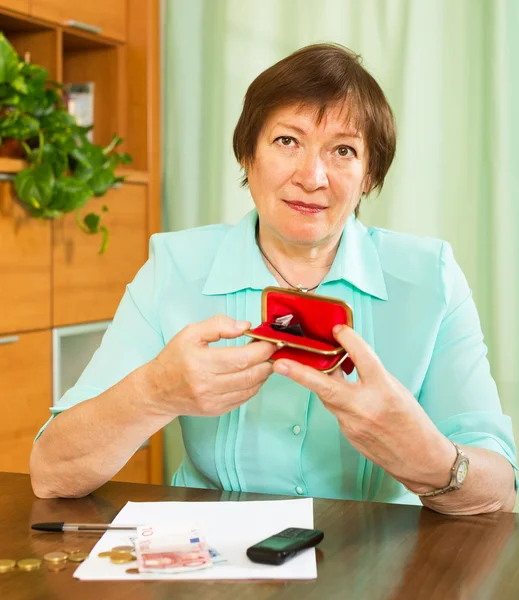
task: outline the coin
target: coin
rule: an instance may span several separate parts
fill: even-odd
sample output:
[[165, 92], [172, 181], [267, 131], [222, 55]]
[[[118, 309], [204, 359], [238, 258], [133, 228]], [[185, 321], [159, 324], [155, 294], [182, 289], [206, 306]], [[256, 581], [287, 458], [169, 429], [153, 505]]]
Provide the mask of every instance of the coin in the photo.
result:
[[115, 551], [117, 552], [111, 551], [110, 554], [111, 557], [120, 558], [127, 558], [133, 556], [132, 552], [122, 551]]
[[99, 559], [100, 558], [116, 558], [127, 559], [133, 556], [134, 555], [130, 552], [126, 551], [104, 551], [98, 554]]
[[28, 558], [17, 561], [18, 568], [24, 571], [29, 571], [38, 570], [41, 566], [42, 562], [41, 559], [33, 558]]
[[0, 573], [4, 573], [13, 570], [16, 565], [16, 561], [12, 559], [0, 559]]
[[78, 552], [80, 553], [75, 553], [69, 556], [68, 559], [71, 562], [78, 563], [82, 562], [88, 558], [89, 554], [84, 552]]
[[67, 553], [69, 555], [79, 553], [82, 551], [78, 548], [74, 548], [70, 547], [72, 548], [67, 548], [63, 549], [63, 552]]
[[113, 553], [110, 559], [113, 564], [124, 564], [135, 561], [136, 557], [130, 553], [123, 552], [119, 552], [117, 553]]
[[132, 546], [117, 546], [113, 548], [112, 547], [112, 552], [132, 552], [134, 551], [134, 547]]
[[67, 561], [69, 555], [67, 553], [63, 552], [51, 552], [44, 555], [43, 558], [45, 561], [50, 563], [57, 564], [62, 563]]
[[128, 568], [130, 569], [126, 569], [126, 573], [131, 575], [140, 574], [140, 572], [138, 568]]
[[62, 562], [62, 563], [55, 564], [49, 563], [47, 565], [47, 570], [51, 572], [58, 572], [62, 571], [66, 569], [66, 562]]

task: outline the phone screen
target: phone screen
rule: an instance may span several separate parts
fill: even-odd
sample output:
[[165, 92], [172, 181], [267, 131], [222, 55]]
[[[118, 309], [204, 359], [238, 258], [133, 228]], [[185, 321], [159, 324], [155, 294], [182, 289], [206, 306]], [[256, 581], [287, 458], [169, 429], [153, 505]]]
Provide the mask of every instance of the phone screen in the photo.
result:
[[295, 540], [290, 538], [278, 536], [273, 536], [255, 545], [255, 548], [269, 548], [277, 551], [281, 551], [294, 545]]

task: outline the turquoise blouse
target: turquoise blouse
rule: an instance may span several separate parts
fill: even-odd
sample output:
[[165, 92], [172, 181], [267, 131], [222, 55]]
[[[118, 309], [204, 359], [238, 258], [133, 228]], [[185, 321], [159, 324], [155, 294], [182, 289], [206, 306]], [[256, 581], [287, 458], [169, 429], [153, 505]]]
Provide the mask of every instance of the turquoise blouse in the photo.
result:
[[[453, 441], [499, 452], [515, 466], [516, 455], [510, 418], [502, 413], [496, 386], [490, 372], [478, 316], [467, 282], [447, 242], [363, 226], [353, 215], [346, 224], [333, 265], [316, 293], [341, 299], [353, 308], [355, 330], [373, 347], [387, 370], [407, 387], [443, 434]], [[420, 502], [384, 470], [358, 453], [343, 435], [336, 420], [311, 391], [274, 373], [255, 397], [231, 413], [216, 418], [180, 417], [186, 456], [173, 478], [172, 485], [307, 496], [408, 503]], [[149, 259], [127, 288], [116, 314], [92, 360], [76, 383], [51, 410], [52, 418], [69, 407], [103, 392], [136, 368], [154, 358], [174, 335], [188, 324], [222, 313], [258, 325], [261, 319], [261, 289], [277, 283], [264, 264], [254, 239], [257, 211], [250, 212], [237, 226], [219, 225], [151, 236]], [[250, 340], [242, 336], [236, 340], [221, 340], [218, 345], [244, 345]], [[356, 380], [355, 370], [348, 379]]]

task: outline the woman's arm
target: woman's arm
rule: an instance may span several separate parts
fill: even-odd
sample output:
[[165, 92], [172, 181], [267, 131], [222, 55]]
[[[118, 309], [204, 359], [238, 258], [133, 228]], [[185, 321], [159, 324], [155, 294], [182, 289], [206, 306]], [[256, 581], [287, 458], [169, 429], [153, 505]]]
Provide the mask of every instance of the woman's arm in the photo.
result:
[[[335, 415], [344, 434], [358, 451], [413, 491], [425, 492], [444, 487], [450, 482], [450, 470], [456, 457], [455, 446], [435, 425], [422, 407], [405, 387], [385, 369], [372, 349], [353, 329], [343, 326], [334, 331], [337, 340], [349, 353], [356, 367], [359, 379], [355, 384], [345, 380], [339, 368], [330, 376], [292, 361], [281, 360], [274, 362], [274, 371], [290, 378], [315, 392], [328, 410]], [[513, 468], [505, 458], [492, 451], [469, 447], [466, 454], [472, 462], [463, 488], [438, 497], [423, 500], [424, 504], [441, 512], [457, 514], [470, 514], [512, 509], [515, 497]]]
[[[462, 488], [434, 497], [419, 497], [424, 505], [438, 512], [447, 514], [460, 515], [487, 513], [501, 511], [511, 512], [515, 505], [516, 495], [513, 469], [509, 461], [499, 454], [490, 450], [468, 446], [462, 446], [463, 453], [470, 459], [469, 472]], [[447, 486], [450, 480], [449, 470], [452, 466], [456, 457], [456, 452], [453, 445], [450, 456], [446, 455], [439, 469], [436, 488], [427, 487], [419, 483], [402, 481], [410, 490], [418, 494], [427, 492]]]
[[149, 437], [172, 420], [175, 416], [154, 413], [150, 395], [149, 368], [145, 364], [105, 392], [68, 409], [54, 418], [33, 446], [30, 461], [31, 480], [34, 492], [39, 498], [64, 497], [83, 497], [106, 482], [122, 468], [130, 458]]
[[179, 415], [200, 416], [217, 416], [231, 411], [255, 395], [272, 372], [272, 365], [267, 361], [276, 349], [273, 344], [262, 342], [236, 347], [209, 347], [209, 342], [240, 337], [251, 323], [238, 322], [222, 314], [202, 322], [189, 325], [176, 335], [153, 360], [138, 368], [100, 395], [71, 407], [52, 420], [34, 445], [30, 463], [31, 480], [35, 494], [40, 497], [82, 497], [103, 484], [118, 472], [146, 439]]

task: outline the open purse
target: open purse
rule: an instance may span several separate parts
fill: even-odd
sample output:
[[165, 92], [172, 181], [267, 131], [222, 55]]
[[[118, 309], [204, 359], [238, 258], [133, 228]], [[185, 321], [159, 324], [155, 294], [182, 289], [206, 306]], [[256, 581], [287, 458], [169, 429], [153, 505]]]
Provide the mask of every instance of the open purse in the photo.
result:
[[245, 331], [243, 334], [257, 340], [263, 340], [276, 344], [278, 349], [271, 357], [272, 361], [284, 358], [290, 359], [327, 373], [331, 372], [340, 366], [348, 375], [353, 371], [354, 365], [344, 348], [338, 344], [333, 335], [332, 330], [335, 325], [345, 324], [353, 328], [353, 314], [349, 305], [340, 300], [290, 289], [285, 289], [271, 286], [264, 289], [262, 293], [262, 323], [258, 327]]

